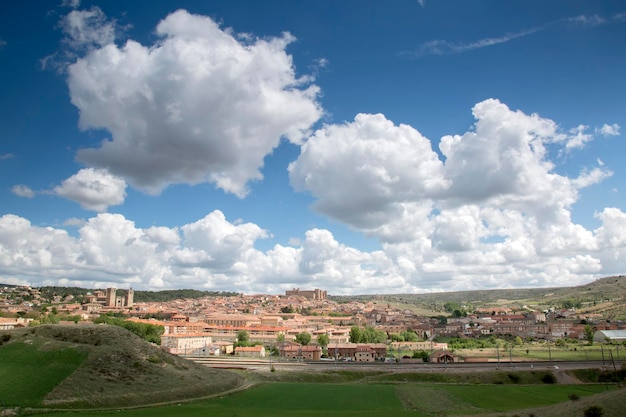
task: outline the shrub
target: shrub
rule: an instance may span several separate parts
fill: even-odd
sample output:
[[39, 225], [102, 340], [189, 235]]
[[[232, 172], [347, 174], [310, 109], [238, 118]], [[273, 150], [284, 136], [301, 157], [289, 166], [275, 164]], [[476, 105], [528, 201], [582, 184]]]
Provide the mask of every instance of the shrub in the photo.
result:
[[550, 373], [546, 373], [541, 379], [543, 383], [549, 384], [553, 384], [556, 382], [556, 378]]
[[580, 399], [579, 395], [575, 393], [573, 393], [569, 395], [568, 398], [573, 401], [576, 401]]
[[161, 357], [154, 355], [152, 355], [148, 357], [147, 356], [146, 360], [152, 363], [157, 364], [162, 363], [163, 361]]
[[0, 337], [0, 341], [5, 342], [11, 341], [10, 340], [11, 338], [11, 334], [4, 334]]
[[584, 410], [584, 416], [587, 417], [602, 417], [604, 413], [604, 412], [601, 406], [593, 405]]
[[507, 375], [510, 380], [514, 383], [518, 384], [520, 380], [520, 376], [516, 374], [510, 373], [507, 374]]

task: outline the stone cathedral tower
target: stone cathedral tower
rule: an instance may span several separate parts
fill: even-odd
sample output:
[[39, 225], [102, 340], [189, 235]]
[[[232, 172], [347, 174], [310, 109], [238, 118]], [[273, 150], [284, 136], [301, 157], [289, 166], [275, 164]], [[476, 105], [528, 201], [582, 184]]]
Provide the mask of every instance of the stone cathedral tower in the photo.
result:
[[105, 305], [108, 307], [116, 307], [116, 295], [117, 293], [116, 288], [107, 288], [106, 291], [106, 300]]
[[124, 305], [129, 308], [133, 306], [134, 298], [134, 292], [132, 288], [125, 292], [125, 296]]

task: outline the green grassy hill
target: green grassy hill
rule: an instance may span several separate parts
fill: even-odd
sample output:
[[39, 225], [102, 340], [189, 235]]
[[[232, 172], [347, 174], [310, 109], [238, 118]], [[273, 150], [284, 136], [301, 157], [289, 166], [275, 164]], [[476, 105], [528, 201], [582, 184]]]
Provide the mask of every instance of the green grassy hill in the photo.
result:
[[48, 325], [0, 332], [0, 400], [5, 407], [25, 406], [30, 407], [121, 407], [181, 400], [212, 395], [240, 386], [243, 382], [241, 377], [232, 372], [208, 368], [167, 353], [120, 327], [104, 325]]

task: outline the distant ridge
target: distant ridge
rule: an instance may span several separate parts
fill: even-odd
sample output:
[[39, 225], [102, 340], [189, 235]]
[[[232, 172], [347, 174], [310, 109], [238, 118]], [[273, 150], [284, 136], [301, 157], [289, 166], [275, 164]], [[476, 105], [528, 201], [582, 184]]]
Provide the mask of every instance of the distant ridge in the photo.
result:
[[[239, 293], [227, 291], [204, 291], [192, 289], [177, 289], [173, 290], [147, 291], [134, 290], [134, 302], [166, 302], [178, 299], [194, 299], [215, 296], [237, 296]], [[76, 287], [46, 286], [41, 287], [37, 287], [44, 297], [50, 297], [56, 295], [71, 295], [79, 299], [87, 293], [106, 289], [92, 289]]]
[[356, 300], [386, 303], [401, 303], [409, 305], [416, 305], [427, 309], [434, 310], [448, 302], [465, 304], [477, 307], [481, 306], [510, 305], [514, 304], [531, 306], [535, 308], [560, 307], [568, 301], [585, 305], [584, 311], [606, 315], [608, 319], [615, 318], [626, 319], [626, 275], [617, 275], [598, 279], [590, 283], [578, 286], [564, 287], [477, 290], [414, 294], [395, 294], [340, 296], [329, 296], [329, 299], [339, 302], [343, 302]]

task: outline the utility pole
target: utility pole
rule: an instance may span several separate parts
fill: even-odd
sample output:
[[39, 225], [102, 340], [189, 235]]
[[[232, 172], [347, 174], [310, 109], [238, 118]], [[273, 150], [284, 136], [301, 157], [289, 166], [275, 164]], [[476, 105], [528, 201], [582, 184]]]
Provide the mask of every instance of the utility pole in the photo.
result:
[[609, 350], [610, 355], [612, 364], [614, 369], [614, 371], [616, 378], [617, 385], [618, 389], [620, 388], [619, 375], [617, 371], [616, 365], [611, 350]]
[[603, 345], [601, 345], [602, 358], [603, 366], [604, 368], [605, 364], [605, 358], [604, 354]]
[[498, 366], [500, 365], [500, 360], [499, 349], [499, 345], [496, 343], [497, 358]]
[[270, 344], [269, 355], [269, 367], [270, 371], [273, 371], [272, 358], [273, 349], [271, 345]]
[[551, 352], [551, 348], [552, 347], [548, 346], [549, 360], [550, 366], [552, 362]]

